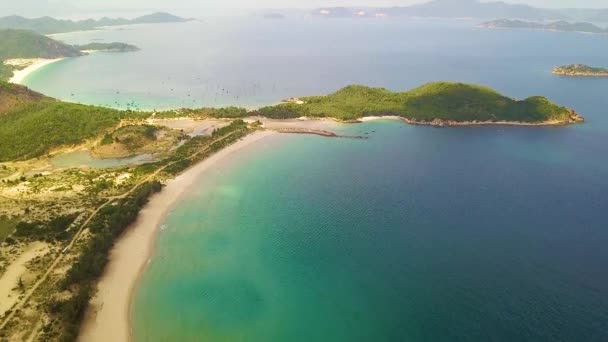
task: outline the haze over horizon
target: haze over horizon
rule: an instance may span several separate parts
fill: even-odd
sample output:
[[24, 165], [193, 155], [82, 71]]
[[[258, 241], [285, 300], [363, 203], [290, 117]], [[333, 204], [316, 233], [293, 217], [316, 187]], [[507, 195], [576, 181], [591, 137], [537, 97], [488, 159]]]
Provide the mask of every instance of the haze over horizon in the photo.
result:
[[[207, 0], [202, 2], [197, 0], [176, 0], [168, 2], [164, 0], [23, 0], [3, 5], [0, 9], [0, 15], [4, 16], [15, 14], [25, 16], [41, 16], [45, 15], [70, 16], [82, 14], [93, 15], [110, 15], [114, 13], [123, 13], [147, 11], [162, 11], [198, 10], [202, 13], [179, 13], [184, 15], [197, 16], [204, 14], [223, 12], [229, 10], [291, 9], [311, 9], [316, 7], [349, 6], [368, 6], [373, 7], [396, 6], [406, 6], [428, 2], [431, 0], [329, 0], [311, 0], [304, 2], [300, 0], [262, 0], [253, 2], [249, 0]], [[503, 0], [507, 3], [527, 5], [546, 8], [608, 8], [608, 5], [605, 0]]]

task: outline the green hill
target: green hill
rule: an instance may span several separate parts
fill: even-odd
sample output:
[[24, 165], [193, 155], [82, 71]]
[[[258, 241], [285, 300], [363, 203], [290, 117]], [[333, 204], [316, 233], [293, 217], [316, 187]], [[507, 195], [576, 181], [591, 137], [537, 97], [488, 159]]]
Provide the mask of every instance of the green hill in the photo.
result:
[[56, 147], [81, 143], [85, 140], [99, 136], [107, 130], [117, 125], [123, 119], [149, 116], [149, 113], [138, 113], [127, 111], [121, 111], [100, 107], [61, 102], [31, 91], [25, 87], [0, 81], [0, 141], [8, 143], [0, 143], [0, 162], [19, 159], [26, 159], [41, 156]]
[[27, 88], [20, 86], [0, 81], [0, 116], [8, 112], [13, 109], [31, 102], [38, 102], [47, 98], [41, 94], [32, 91]]
[[4, 63], [7, 59], [24, 58], [42, 58], [49, 59], [65, 57], [72, 57], [84, 55], [81, 51], [88, 50], [96, 50], [110, 52], [126, 52], [137, 51], [140, 49], [133, 45], [118, 42], [108, 43], [92, 43], [79, 46], [72, 46], [32, 31], [26, 30], [4, 29], [0, 29], [0, 80], [8, 80], [13, 74], [15, 67]]
[[533, 97], [519, 101], [504, 96], [489, 88], [468, 84], [440, 82], [431, 83], [407, 92], [394, 92], [381, 88], [372, 88], [356, 85], [349, 86], [331, 95], [301, 98], [304, 104], [288, 103], [262, 108], [257, 112], [261, 115], [274, 118], [292, 118], [304, 116], [317, 117], [331, 117], [343, 120], [352, 120], [367, 116], [380, 116], [393, 115], [424, 123], [439, 120], [459, 122], [476, 121], [486, 121], [490, 122], [503, 121], [533, 123], [539, 123], [553, 121], [562, 121], [566, 123], [579, 120], [573, 111], [555, 104], [543, 97]]
[[[178, 112], [158, 113], [157, 117], [187, 116], [206, 117], [240, 117], [259, 115], [271, 118], [330, 117], [342, 120], [354, 120], [362, 117], [392, 115], [403, 117], [413, 123], [442, 125], [475, 121], [487, 122], [568, 123], [583, 121], [574, 111], [554, 104], [544, 97], [533, 97], [519, 101], [503, 96], [489, 88], [469, 84], [445, 83], [431, 83], [407, 92], [394, 92], [381, 88], [372, 88], [356, 85], [349, 86], [331, 95], [302, 98], [303, 104], [287, 103], [264, 108], [251, 112], [236, 108], [186, 110]], [[11, 144], [0, 144], [0, 161], [31, 158], [43, 155], [54, 148], [66, 145], [79, 144], [90, 138], [100, 137], [125, 119], [148, 118], [150, 113], [119, 110], [61, 102], [30, 91], [24, 87], [0, 82], [0, 104], [7, 104], [0, 107], [0, 141]]]
[[0, 29], [0, 80], [8, 80], [13, 74], [14, 66], [7, 65], [3, 62], [8, 59], [19, 58], [53, 58], [77, 56], [82, 54], [78, 48], [65, 44], [34, 32], [26, 30]]
[[26, 18], [19, 16], [9, 16], [0, 18], [0, 28], [24, 29], [38, 32], [44, 34], [51, 34], [77, 31], [92, 30], [101, 27], [133, 24], [154, 23], [183, 22], [190, 20], [182, 18], [164, 12], [160, 12], [132, 19], [116, 18], [102, 18], [98, 20], [89, 19], [77, 21], [67, 20], [62, 20], [49, 17], [33, 18]]
[[53, 58], [79, 56], [81, 53], [77, 48], [36, 33], [31, 31], [24, 30], [4, 29], [0, 31], [0, 61], [13, 58]]

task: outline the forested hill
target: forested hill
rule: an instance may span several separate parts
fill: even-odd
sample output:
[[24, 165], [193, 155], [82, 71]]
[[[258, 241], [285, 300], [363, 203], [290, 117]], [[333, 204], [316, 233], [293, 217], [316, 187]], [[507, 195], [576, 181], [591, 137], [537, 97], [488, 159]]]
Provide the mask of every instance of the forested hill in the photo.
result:
[[31, 18], [26, 18], [19, 16], [11, 16], [0, 18], [0, 28], [23, 29], [35, 31], [42, 34], [51, 34], [78, 31], [92, 30], [100, 27], [135, 24], [163, 23], [180, 22], [185, 22], [191, 20], [172, 15], [164, 12], [161, 12], [139, 17], [134, 19], [114, 18], [102, 18], [98, 20], [90, 19], [78, 21], [56, 19], [51, 17]]
[[62, 102], [33, 92], [24, 87], [0, 81], [0, 141], [5, 143], [0, 143], [0, 162], [12, 160], [34, 158], [49, 152], [53, 148], [66, 145], [79, 144], [87, 139], [95, 137], [115, 126], [123, 119], [149, 116], [149, 113], [140, 113]]
[[349, 86], [331, 95], [301, 98], [302, 103], [287, 103], [260, 109], [258, 114], [273, 118], [322, 117], [331, 117], [343, 120], [352, 120], [367, 116], [380, 116], [393, 115], [421, 123], [428, 123], [436, 120], [458, 122], [478, 121], [487, 122], [503, 121], [508, 122], [538, 123], [559, 121], [565, 123], [582, 121], [575, 112], [567, 108], [556, 105], [544, 97], [533, 97], [523, 100], [515, 100], [504, 96], [489, 88], [475, 85], [459, 83], [438, 82], [428, 84], [407, 92], [394, 92], [381, 88], [373, 88], [357, 85]]
[[13, 58], [54, 58], [78, 56], [82, 54], [76, 47], [60, 42], [34, 32], [25, 30], [0, 29], [0, 61]]

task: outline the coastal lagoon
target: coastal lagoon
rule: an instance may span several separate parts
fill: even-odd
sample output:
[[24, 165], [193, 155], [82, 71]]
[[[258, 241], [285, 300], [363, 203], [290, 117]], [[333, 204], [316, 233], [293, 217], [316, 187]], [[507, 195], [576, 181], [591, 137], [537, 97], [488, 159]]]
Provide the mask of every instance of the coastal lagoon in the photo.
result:
[[445, 80], [481, 83], [513, 97], [540, 95], [577, 110], [588, 120], [586, 124], [563, 127], [476, 127], [440, 128], [409, 126], [396, 120], [337, 125], [336, 130], [347, 135], [366, 135], [369, 139], [335, 139], [312, 136], [273, 135], [220, 162], [196, 182], [168, 215], [159, 232], [152, 258], [135, 290], [132, 311], [133, 332], [136, 341], [565, 341], [608, 341], [608, 248], [608, 159], [608, 80], [560, 77], [550, 74], [553, 67], [574, 62], [601, 66], [608, 58], [607, 36], [533, 31], [483, 30], [472, 21], [319, 19], [306, 18], [279, 20], [210, 18], [186, 24], [148, 25], [57, 36], [73, 44], [98, 39], [137, 44], [143, 51], [126, 54], [101, 53], [54, 63], [25, 79], [28, 86], [61, 99], [120, 107], [155, 108], [234, 104], [251, 107], [274, 103], [286, 97], [327, 93], [354, 82], [402, 91], [430, 81]]

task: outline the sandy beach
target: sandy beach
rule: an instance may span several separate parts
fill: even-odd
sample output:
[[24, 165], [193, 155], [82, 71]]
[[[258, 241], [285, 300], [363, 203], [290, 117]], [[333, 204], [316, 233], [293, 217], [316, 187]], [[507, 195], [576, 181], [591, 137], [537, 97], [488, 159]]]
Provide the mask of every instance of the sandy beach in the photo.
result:
[[247, 146], [276, 133], [271, 131], [256, 132], [229, 146], [201, 162], [169, 182], [159, 194], [154, 195], [140, 213], [137, 222], [126, 231], [116, 244], [109, 256], [109, 263], [103, 275], [98, 284], [98, 292], [92, 300], [81, 329], [79, 340], [97, 342], [113, 341], [117, 342], [130, 340], [130, 307], [132, 293], [142, 272], [150, 259], [156, 237], [160, 226], [166, 215], [179, 199], [182, 194], [200, 177], [218, 161], [229, 156]]
[[65, 58], [58, 58], [56, 59], [27, 59], [11, 60], [4, 62], [7, 64], [19, 66], [23, 66], [28, 65], [23, 69], [14, 71], [14, 75], [10, 78], [9, 82], [17, 84], [22, 84], [25, 78], [32, 73], [41, 68], [48, 65], [64, 59]]

